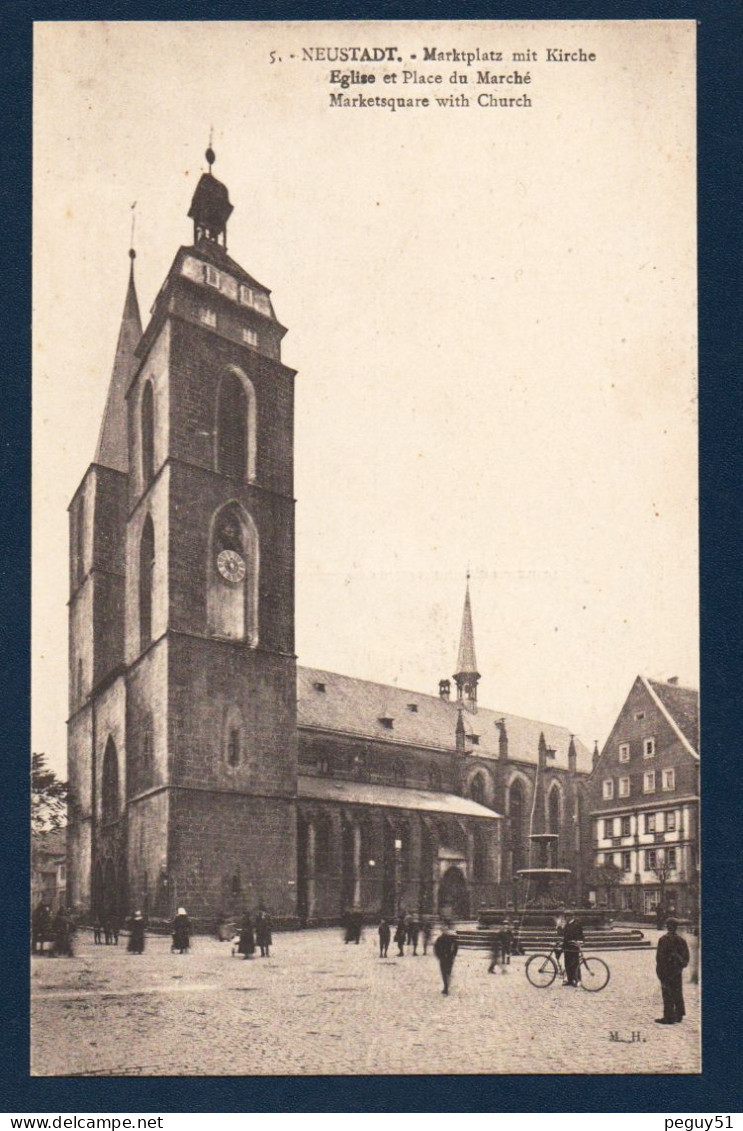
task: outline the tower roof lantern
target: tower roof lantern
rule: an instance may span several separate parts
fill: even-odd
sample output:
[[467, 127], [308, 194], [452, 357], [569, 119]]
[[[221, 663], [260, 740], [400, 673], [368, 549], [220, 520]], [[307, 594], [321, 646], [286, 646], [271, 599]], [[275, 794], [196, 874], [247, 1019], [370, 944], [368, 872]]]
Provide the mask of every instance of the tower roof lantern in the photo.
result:
[[211, 168], [215, 158], [214, 151], [210, 148], [206, 152], [206, 157], [209, 164], [209, 172], [201, 175], [194, 193], [188, 215], [194, 222], [194, 243], [198, 243], [201, 238], [217, 242], [220, 238], [226, 248], [226, 224], [233, 210], [227, 187], [214, 176]]

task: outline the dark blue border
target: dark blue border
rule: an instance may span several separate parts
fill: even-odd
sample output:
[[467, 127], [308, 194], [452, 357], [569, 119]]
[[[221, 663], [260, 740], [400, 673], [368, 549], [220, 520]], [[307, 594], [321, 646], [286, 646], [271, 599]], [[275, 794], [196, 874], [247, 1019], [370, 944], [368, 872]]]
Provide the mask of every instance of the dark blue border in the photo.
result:
[[4, 1061], [0, 1073], [0, 1110], [72, 1113], [99, 1111], [433, 1112], [648, 1111], [675, 1113], [740, 1111], [741, 987], [741, 850], [740, 785], [743, 763], [741, 560], [743, 494], [740, 327], [742, 320], [739, 219], [743, 198], [739, 148], [743, 129], [740, 74], [743, 23], [737, 6], [716, 0], [687, 3], [646, 2], [561, 4], [537, 0], [529, 7], [506, 0], [499, 7], [478, 3], [334, 2], [253, 4], [248, 15], [255, 19], [588, 19], [681, 18], [699, 20], [699, 81], [702, 584], [702, 697], [704, 764], [704, 1070], [701, 1077], [615, 1076], [412, 1077], [294, 1078], [282, 1081], [238, 1078], [121, 1080], [39, 1080], [28, 1077], [26, 910], [28, 886], [26, 809], [18, 800], [28, 774], [30, 409], [31, 19], [245, 19], [246, 10], [233, 2], [214, 0], [207, 6], [157, 2], [65, 3], [5, 6], [2, 79], [2, 269], [3, 352], [0, 545], [0, 677], [5, 710], [4, 841], [0, 878], [4, 914], [0, 914]]

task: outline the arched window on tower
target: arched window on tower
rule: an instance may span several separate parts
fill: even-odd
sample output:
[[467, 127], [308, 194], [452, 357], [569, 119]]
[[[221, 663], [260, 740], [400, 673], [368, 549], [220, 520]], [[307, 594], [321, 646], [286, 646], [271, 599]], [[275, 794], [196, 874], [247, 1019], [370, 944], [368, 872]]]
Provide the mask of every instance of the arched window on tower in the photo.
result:
[[482, 772], [478, 772], [471, 781], [470, 786], [470, 797], [476, 802], [482, 805], [486, 805], [486, 800], [487, 786], [485, 777]]
[[230, 369], [221, 376], [217, 393], [216, 436], [216, 469], [219, 473], [241, 481], [254, 479], [255, 471], [255, 444], [256, 422], [255, 394], [252, 384], [240, 370]]
[[243, 719], [238, 705], [232, 704], [226, 710], [224, 719], [223, 736], [223, 759], [231, 770], [241, 765], [246, 756]]
[[101, 806], [101, 819], [104, 826], [117, 820], [119, 815], [119, 780], [117, 751], [113, 738], [109, 735], [104, 754], [102, 773]]
[[147, 648], [152, 639], [153, 583], [154, 576], [155, 554], [154, 528], [150, 514], [145, 519], [140, 542], [139, 569], [139, 603], [140, 625], [140, 645], [141, 649]]
[[154, 477], [154, 403], [152, 382], [147, 381], [144, 386], [141, 401], [141, 440], [143, 489], [147, 487]]
[[207, 568], [207, 619], [209, 632], [217, 636], [233, 639], [246, 639], [251, 646], [257, 646], [259, 625], [258, 612], [259, 552], [258, 532], [252, 519], [239, 503], [233, 501], [221, 508], [213, 518], [210, 536], [209, 558]]

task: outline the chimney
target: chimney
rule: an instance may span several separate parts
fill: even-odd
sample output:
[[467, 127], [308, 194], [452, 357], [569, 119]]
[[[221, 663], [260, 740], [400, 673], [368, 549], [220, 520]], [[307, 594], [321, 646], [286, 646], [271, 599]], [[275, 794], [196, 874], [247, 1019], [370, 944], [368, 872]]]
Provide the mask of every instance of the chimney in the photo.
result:
[[674, 686], [678, 685], [679, 678], [678, 676], [674, 676], [667, 679], [667, 683]]
[[577, 753], [574, 741], [575, 735], [571, 734], [568, 752], [568, 768], [571, 773], [575, 773], [577, 768]]
[[594, 748], [592, 756], [592, 768], [595, 768], [598, 763], [600, 757], [599, 753], [597, 739], [594, 743]]
[[451, 685], [449, 679], [441, 679], [439, 682], [439, 697], [444, 701], [448, 702], [450, 699], [450, 693]]

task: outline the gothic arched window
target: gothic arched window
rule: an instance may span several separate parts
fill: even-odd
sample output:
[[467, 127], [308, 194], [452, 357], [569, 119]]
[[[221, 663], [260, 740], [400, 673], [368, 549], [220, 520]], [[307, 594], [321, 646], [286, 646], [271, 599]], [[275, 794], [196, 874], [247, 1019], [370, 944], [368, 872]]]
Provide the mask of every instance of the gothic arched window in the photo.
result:
[[220, 380], [217, 395], [216, 434], [216, 468], [218, 472], [238, 480], [253, 480], [255, 471], [255, 439], [256, 427], [255, 394], [251, 382], [239, 370], [229, 369]]
[[113, 738], [109, 736], [104, 753], [102, 774], [101, 809], [102, 824], [106, 825], [117, 820], [119, 813], [119, 780], [117, 751]]
[[234, 639], [246, 639], [253, 646], [257, 646], [259, 625], [258, 612], [259, 551], [258, 533], [252, 519], [239, 503], [233, 501], [225, 505], [214, 517], [212, 524], [207, 575], [207, 619], [209, 632], [218, 636]]
[[511, 786], [509, 792], [509, 819], [513, 866], [514, 874], [523, 864], [524, 813], [525, 809], [524, 796], [524, 787], [520, 781], [516, 779]]
[[482, 772], [478, 772], [471, 781], [470, 786], [470, 797], [476, 802], [482, 805], [486, 805], [486, 795], [487, 789], [485, 776]]
[[143, 488], [147, 487], [154, 477], [154, 403], [152, 382], [147, 381], [144, 386], [141, 401], [141, 436], [142, 470]]
[[147, 648], [152, 639], [153, 583], [154, 575], [155, 553], [154, 528], [150, 514], [145, 519], [140, 542], [139, 567], [139, 603], [140, 625], [140, 645], [141, 649]]
[[473, 862], [475, 879], [484, 880], [488, 878], [490, 869], [489, 858], [489, 838], [485, 830], [478, 825], [475, 829], [474, 840], [474, 858]]

